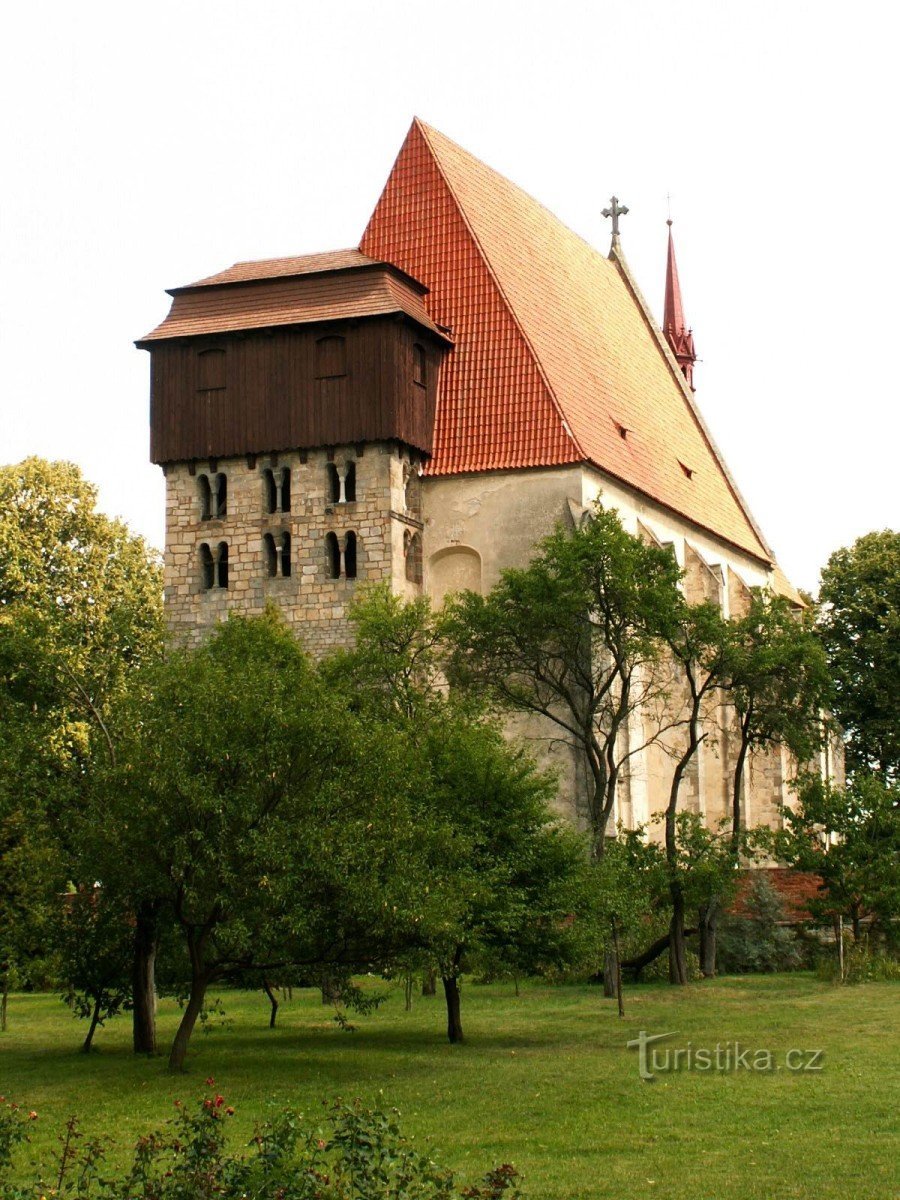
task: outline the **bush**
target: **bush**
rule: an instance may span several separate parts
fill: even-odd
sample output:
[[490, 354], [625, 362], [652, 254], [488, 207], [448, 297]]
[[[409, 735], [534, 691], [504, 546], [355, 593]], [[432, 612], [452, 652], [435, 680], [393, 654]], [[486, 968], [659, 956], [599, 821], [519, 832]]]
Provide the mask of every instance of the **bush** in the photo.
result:
[[115, 1178], [103, 1172], [103, 1147], [98, 1141], [84, 1141], [74, 1118], [68, 1122], [58, 1163], [54, 1165], [52, 1186], [39, 1179], [32, 1187], [16, 1188], [8, 1181], [14, 1147], [26, 1138], [27, 1118], [12, 1105], [0, 1106], [0, 1200], [23, 1200], [40, 1194], [77, 1200], [271, 1200], [454, 1200], [521, 1200], [516, 1169], [507, 1163], [487, 1173], [482, 1184], [458, 1190], [452, 1174], [416, 1151], [400, 1131], [396, 1112], [365, 1108], [359, 1101], [348, 1104], [337, 1102], [328, 1109], [324, 1131], [290, 1109], [257, 1127], [248, 1153], [234, 1154], [226, 1148], [225, 1124], [234, 1112], [209, 1079], [208, 1092], [192, 1110], [176, 1101], [176, 1115], [166, 1128], [138, 1139], [130, 1169]]
[[827, 958], [821, 958], [817, 966], [817, 974], [820, 979], [833, 982], [841, 982], [848, 985], [866, 982], [900, 981], [900, 961], [889, 954], [872, 949], [866, 939], [858, 943], [845, 944], [844, 957], [844, 976], [841, 980], [836, 948], [832, 948]]
[[803, 955], [799, 939], [792, 929], [784, 925], [785, 911], [778, 893], [769, 880], [761, 873], [752, 879], [745, 903], [746, 915], [727, 914], [721, 922], [718, 934], [718, 964], [720, 972], [738, 974], [774, 972], [798, 969], [803, 965]]

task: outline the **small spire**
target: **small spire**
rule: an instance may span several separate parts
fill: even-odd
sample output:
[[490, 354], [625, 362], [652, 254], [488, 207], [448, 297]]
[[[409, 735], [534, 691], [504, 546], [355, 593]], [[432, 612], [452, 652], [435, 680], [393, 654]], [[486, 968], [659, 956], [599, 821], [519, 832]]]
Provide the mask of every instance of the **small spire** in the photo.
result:
[[692, 330], [686, 325], [672, 234], [672, 221], [671, 216], [667, 219], [668, 233], [668, 245], [663, 326], [663, 331], [689, 386], [694, 390], [693, 379], [693, 367], [697, 357], [694, 346]]

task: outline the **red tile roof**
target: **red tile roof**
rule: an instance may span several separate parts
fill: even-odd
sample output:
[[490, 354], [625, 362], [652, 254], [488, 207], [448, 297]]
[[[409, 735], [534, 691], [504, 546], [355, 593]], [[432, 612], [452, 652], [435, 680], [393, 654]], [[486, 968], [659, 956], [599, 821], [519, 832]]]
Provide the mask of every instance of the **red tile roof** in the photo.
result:
[[[348, 261], [342, 269], [333, 264], [326, 273], [318, 273], [319, 268], [301, 269], [308, 260], [337, 259], [338, 255], [318, 255], [300, 259], [267, 260], [265, 273], [256, 278], [241, 270], [251, 264], [241, 264], [197, 284], [172, 290], [173, 302], [167, 318], [136, 344], [140, 346], [163, 339], [319, 322], [339, 319], [403, 313], [444, 339], [424, 307], [421, 286], [405, 280], [391, 265], [378, 264], [368, 258], [362, 263]], [[338, 252], [363, 259], [358, 252]], [[277, 263], [286, 264], [280, 272]]]
[[393, 262], [429, 288], [425, 302], [436, 324], [451, 326], [455, 347], [443, 365], [431, 474], [588, 462], [767, 563], [772, 559], [689, 395], [673, 357], [619, 254], [604, 258], [530, 196], [418, 119], [413, 124], [360, 244], [363, 253]]

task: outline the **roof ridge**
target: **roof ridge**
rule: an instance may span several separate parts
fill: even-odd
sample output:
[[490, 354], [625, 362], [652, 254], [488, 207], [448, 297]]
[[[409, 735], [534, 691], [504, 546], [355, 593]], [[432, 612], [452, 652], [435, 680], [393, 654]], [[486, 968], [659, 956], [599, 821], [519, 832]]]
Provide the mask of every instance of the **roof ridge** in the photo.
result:
[[[442, 178], [456, 205], [465, 226], [477, 247], [482, 260], [534, 362], [561, 425], [577, 453], [586, 459], [587, 455], [568, 422], [538, 354], [510, 300], [506, 290], [499, 279], [478, 235], [474, 229], [429, 137], [432, 132], [450, 142], [462, 153], [478, 162], [486, 170], [496, 175], [501, 175], [437, 130], [433, 130], [416, 116], [413, 123], [423, 136]], [[513, 187], [518, 187], [511, 180], [505, 180]]]
[[763, 548], [775, 564], [775, 555], [745, 501], [701, 412], [663, 332], [659, 327], [631, 271], [620, 245], [614, 241], [608, 257], [617, 269], [636, 302], [660, 352], [687, 405], [689, 411], [708, 446], [735, 500]]

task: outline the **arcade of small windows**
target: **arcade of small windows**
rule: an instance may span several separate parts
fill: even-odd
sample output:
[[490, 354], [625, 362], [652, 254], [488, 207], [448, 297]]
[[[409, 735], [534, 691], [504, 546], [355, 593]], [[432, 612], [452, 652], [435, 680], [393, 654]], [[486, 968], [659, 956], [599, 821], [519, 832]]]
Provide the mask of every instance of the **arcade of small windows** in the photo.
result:
[[289, 513], [291, 509], [291, 472], [289, 468], [267, 469], [263, 471], [263, 477], [265, 497], [265, 511], [270, 514], [277, 513]]
[[228, 588], [228, 544], [224, 541], [219, 543], [212, 549], [208, 543], [202, 543], [199, 548], [201, 575], [201, 586], [203, 591]]
[[338, 535], [330, 531], [325, 537], [326, 562], [326, 572], [328, 577], [332, 579], [345, 578], [354, 580], [357, 576], [357, 537], [354, 531], [349, 531], [344, 536], [343, 541], [339, 540]]
[[200, 521], [216, 520], [224, 518], [227, 514], [227, 478], [225, 474], [220, 472], [211, 476], [204, 474], [197, 476], [197, 482], [200, 504]]
[[291, 536], [289, 532], [284, 531], [277, 535], [269, 533], [264, 535], [263, 543], [266, 571], [269, 578], [289, 578], [291, 574]]
[[356, 498], [356, 464], [354, 460], [345, 462], [343, 472], [335, 462], [327, 463], [327, 493], [329, 502], [335, 504], [355, 502]]

